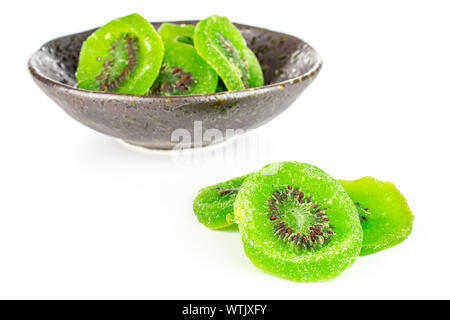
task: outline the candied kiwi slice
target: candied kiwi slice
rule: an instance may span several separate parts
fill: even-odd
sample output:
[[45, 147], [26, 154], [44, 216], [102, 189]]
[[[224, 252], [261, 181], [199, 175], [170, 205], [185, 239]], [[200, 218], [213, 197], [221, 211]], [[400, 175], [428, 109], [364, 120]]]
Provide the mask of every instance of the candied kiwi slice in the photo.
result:
[[355, 181], [339, 180], [343, 187], [355, 204], [358, 211], [364, 235], [362, 249], [360, 255], [369, 255], [394, 246], [405, 240], [411, 234], [414, 217], [404, 197], [392, 182], [386, 182], [378, 180], [372, 177], [364, 177]]
[[193, 207], [195, 214], [200, 223], [211, 229], [219, 229], [227, 227], [234, 224], [234, 202], [240, 187], [248, 175], [239, 177], [214, 185], [201, 189], [194, 200]]
[[193, 42], [195, 26], [193, 25], [185, 24], [163, 23], [159, 26], [158, 32], [164, 42], [169, 42], [174, 41], [181, 42], [187, 44], [193, 45]]
[[170, 96], [196, 94], [201, 94], [214, 93], [216, 89], [218, 78], [216, 72], [200, 57], [192, 46], [181, 42], [171, 41], [173, 42], [165, 42], [165, 53], [160, 72], [158, 77], [146, 95], [155, 95]]
[[78, 87], [86, 90], [123, 93], [127, 94], [144, 95], [158, 76], [164, 54], [164, 48], [162, 40], [151, 24], [138, 14], [132, 14], [125, 17], [115, 19], [96, 31], [84, 41], [80, 52], [79, 63], [76, 75]]
[[356, 208], [340, 184], [320, 169], [312, 165], [295, 162], [271, 163], [245, 179], [236, 198], [234, 214], [241, 233], [245, 252], [255, 266], [286, 279], [302, 282], [322, 281], [334, 278], [347, 268], [351, 266], [358, 256], [361, 248], [363, 234]]
[[239, 90], [263, 86], [264, 82], [262, 70], [258, 60], [254, 53], [248, 48], [245, 40], [238, 29], [225, 17], [214, 15], [197, 23], [194, 34], [194, 46], [199, 54], [217, 73], [220, 76], [228, 90]]

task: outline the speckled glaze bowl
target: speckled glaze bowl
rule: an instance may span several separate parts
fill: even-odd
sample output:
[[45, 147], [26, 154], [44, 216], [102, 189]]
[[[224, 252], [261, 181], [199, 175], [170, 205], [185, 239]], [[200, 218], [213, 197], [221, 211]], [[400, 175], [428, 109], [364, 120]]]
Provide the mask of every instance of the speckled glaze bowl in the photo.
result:
[[[74, 119], [95, 130], [120, 139], [132, 144], [154, 149], [190, 148], [204, 146], [226, 140], [230, 129], [241, 132], [256, 128], [271, 120], [288, 108], [315, 78], [320, 70], [322, 64], [321, 59], [315, 50], [304, 41], [293, 36], [264, 29], [240, 24], [236, 24], [250, 47], [256, 54], [264, 71], [265, 87], [237, 91], [202, 95], [163, 97], [151, 96], [147, 97], [121, 94], [85, 91], [77, 88], [75, 76], [80, 49], [83, 42], [96, 29], [59, 38], [45, 44], [29, 58], [29, 70], [34, 80], [43, 91]], [[199, 143], [198, 134], [203, 134], [212, 128], [216, 133], [213, 138], [203, 139]], [[194, 24], [198, 21], [178, 21], [173, 23]], [[153, 23], [157, 29], [161, 23]], [[180, 132], [185, 134], [182, 140]]]

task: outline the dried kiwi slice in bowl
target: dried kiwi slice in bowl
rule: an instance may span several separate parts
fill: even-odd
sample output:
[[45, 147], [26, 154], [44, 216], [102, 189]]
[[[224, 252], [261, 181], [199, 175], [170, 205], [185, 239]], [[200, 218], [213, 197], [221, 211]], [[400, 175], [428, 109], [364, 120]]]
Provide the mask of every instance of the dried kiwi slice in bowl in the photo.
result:
[[162, 23], [158, 29], [158, 33], [159, 33], [164, 42], [169, 42], [174, 41], [181, 42], [187, 44], [193, 45], [193, 42], [195, 26], [186, 24]]
[[81, 49], [76, 76], [79, 88], [94, 91], [100, 91], [142, 95], [146, 93], [158, 75], [164, 54], [163, 42], [151, 24], [138, 14], [131, 15], [113, 20], [95, 32], [84, 41]]
[[220, 76], [228, 90], [239, 90], [263, 86], [264, 82], [262, 70], [258, 60], [254, 53], [248, 48], [245, 40], [238, 29], [230, 22], [228, 18], [214, 15], [198, 23], [195, 29], [194, 36], [194, 45], [198, 53], [217, 73]]
[[328, 280], [336, 277], [344, 270], [352, 265], [360, 253], [363, 235], [356, 207], [339, 183], [317, 167], [307, 164], [295, 162], [283, 162], [268, 165], [250, 176], [244, 181], [236, 198], [234, 214], [241, 233], [245, 252], [254, 265], [264, 270], [290, 280], [304, 282]]
[[171, 41], [173, 42], [165, 42], [165, 53], [164, 58], [159, 75], [146, 95], [156, 95], [169, 96], [214, 93], [217, 87], [218, 78], [216, 72], [200, 57], [192, 46], [181, 42]]
[[355, 204], [357, 208], [364, 234], [363, 244], [361, 252], [361, 256], [372, 254], [377, 252], [394, 246], [405, 240], [411, 234], [414, 217], [404, 197], [392, 183], [381, 181], [371, 177], [365, 177], [354, 181], [340, 180], [340, 182]]

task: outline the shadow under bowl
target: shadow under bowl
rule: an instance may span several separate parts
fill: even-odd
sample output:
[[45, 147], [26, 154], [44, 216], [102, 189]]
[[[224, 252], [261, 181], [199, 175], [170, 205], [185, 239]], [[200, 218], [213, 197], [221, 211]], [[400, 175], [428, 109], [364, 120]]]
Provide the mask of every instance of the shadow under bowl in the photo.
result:
[[[315, 50], [304, 41], [293, 36], [257, 27], [236, 24], [249, 46], [256, 54], [264, 71], [265, 86], [244, 90], [210, 94], [166, 97], [154, 96], [142, 96], [88, 91], [77, 88], [75, 74], [77, 69], [79, 53], [84, 40], [93, 33], [96, 29], [59, 38], [48, 42], [32, 55], [28, 64], [31, 75], [40, 88], [66, 112], [72, 117], [88, 127], [107, 135], [121, 139], [129, 143], [153, 149], [167, 149], [200, 147], [224, 141], [235, 134], [256, 128], [271, 120], [288, 108], [315, 78], [323, 65], [321, 59]], [[175, 23], [196, 24], [197, 21], [176, 21]], [[155, 22], [153, 27], [158, 28], [161, 23]]]

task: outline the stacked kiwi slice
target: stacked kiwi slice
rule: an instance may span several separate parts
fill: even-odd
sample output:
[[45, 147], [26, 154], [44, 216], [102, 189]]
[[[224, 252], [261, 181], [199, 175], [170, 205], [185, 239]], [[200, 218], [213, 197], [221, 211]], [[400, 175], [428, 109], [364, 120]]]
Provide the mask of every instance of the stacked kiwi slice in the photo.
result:
[[181, 95], [204, 94], [264, 86], [262, 69], [256, 56], [248, 47], [239, 30], [225, 17], [213, 16], [201, 21], [197, 25], [162, 23], [157, 32], [151, 24], [138, 14], [132, 14], [121, 18], [115, 19], [96, 31], [84, 41], [80, 53], [76, 76], [79, 88], [92, 91], [109, 92], [138, 95], [174, 96]]
[[371, 177], [365, 177], [355, 181], [335, 180], [320, 169], [309, 164], [294, 162], [271, 163], [256, 172], [229, 180], [200, 190], [194, 201], [194, 212], [200, 222], [211, 229], [222, 229], [237, 223], [242, 236], [245, 252], [254, 265], [266, 271], [290, 280], [302, 282], [320, 281], [332, 279], [353, 264], [358, 256], [367, 255], [395, 246], [407, 238], [412, 230], [413, 216], [404, 197], [392, 183], [380, 181]]

